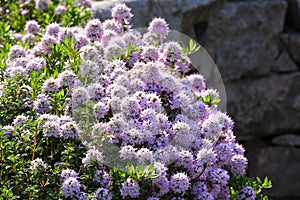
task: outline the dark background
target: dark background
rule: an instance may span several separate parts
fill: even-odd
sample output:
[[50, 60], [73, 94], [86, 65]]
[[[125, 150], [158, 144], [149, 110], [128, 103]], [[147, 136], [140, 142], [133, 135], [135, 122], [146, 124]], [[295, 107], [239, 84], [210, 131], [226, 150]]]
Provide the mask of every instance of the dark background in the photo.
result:
[[300, 68], [300, 0], [236, 0], [232, 1], [220, 0], [112, 0], [93, 2], [94, 15], [102, 20], [110, 16], [110, 10], [116, 3], [125, 3], [131, 8], [134, 15], [133, 22], [135, 28], [146, 27], [153, 17], [163, 17], [170, 24], [170, 28], [186, 34], [197, 40], [209, 53], [218, 66], [225, 84], [227, 99], [227, 112], [235, 120], [235, 133], [239, 140], [246, 148], [246, 155], [249, 160], [248, 172], [250, 176], [267, 176], [273, 181], [273, 188], [266, 192], [273, 199], [300, 199]]

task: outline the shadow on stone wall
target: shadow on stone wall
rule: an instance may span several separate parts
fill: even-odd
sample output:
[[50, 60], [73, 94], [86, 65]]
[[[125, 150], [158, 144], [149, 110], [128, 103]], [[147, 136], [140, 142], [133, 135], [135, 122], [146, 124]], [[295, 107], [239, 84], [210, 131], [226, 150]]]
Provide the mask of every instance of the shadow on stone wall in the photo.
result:
[[161, 16], [170, 24], [170, 28], [184, 33], [196, 39], [210, 54], [218, 66], [226, 86], [228, 114], [235, 120], [235, 133], [240, 141], [245, 145], [249, 162], [249, 175], [262, 177], [267, 176], [273, 181], [273, 188], [268, 192], [271, 197], [278, 199], [300, 199], [300, 75], [300, 0], [236, 0], [232, 1], [218, 0], [108, 0], [93, 3], [95, 16], [104, 19], [110, 17], [110, 10], [116, 3], [125, 3], [131, 8], [134, 15], [133, 23], [135, 27], [146, 27], [153, 17]]

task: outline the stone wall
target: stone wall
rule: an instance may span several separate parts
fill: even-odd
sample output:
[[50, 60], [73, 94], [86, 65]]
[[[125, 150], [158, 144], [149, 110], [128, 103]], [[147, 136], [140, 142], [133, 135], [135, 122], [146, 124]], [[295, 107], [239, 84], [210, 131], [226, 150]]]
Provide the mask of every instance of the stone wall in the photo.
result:
[[117, 3], [123, 2], [130, 6], [135, 16], [134, 21], [134, 27], [145, 27], [154, 16], [164, 17], [168, 22], [171, 28], [182, 32], [196, 39], [210, 54], [218, 66], [225, 84], [227, 99], [228, 114], [235, 120], [235, 133], [240, 141], [245, 145], [249, 164], [248, 172], [250, 176], [268, 176], [273, 182], [273, 188], [267, 192], [273, 199], [300, 199], [300, 67], [300, 0], [176, 0], [107, 0], [93, 3], [95, 16], [104, 19], [110, 16], [110, 8]]

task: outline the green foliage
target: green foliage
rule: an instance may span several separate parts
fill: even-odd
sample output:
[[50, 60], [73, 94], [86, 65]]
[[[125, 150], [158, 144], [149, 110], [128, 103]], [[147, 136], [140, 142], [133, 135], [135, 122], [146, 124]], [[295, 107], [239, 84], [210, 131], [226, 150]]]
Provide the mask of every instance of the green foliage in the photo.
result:
[[200, 96], [196, 98], [201, 100], [206, 104], [211, 107], [212, 106], [215, 104], [218, 104], [221, 100], [217, 98], [212, 98], [210, 94], [209, 94], [204, 97]]
[[254, 190], [255, 191], [257, 196], [257, 200], [268, 200], [268, 197], [261, 193], [263, 189], [268, 189], [272, 187], [272, 182], [266, 176], [263, 181], [258, 177], [254, 178], [250, 178], [245, 176], [237, 176], [231, 175], [230, 183], [228, 183], [232, 186], [230, 189], [230, 194], [231, 198], [230, 199], [232, 200], [236, 199], [236, 196], [239, 191], [245, 186], [251, 186]]
[[202, 47], [201, 46], [197, 46], [197, 44], [191, 39], [190, 38], [189, 45], [190, 46], [185, 46], [183, 43], [182, 48], [182, 53], [185, 55], [190, 55], [198, 51], [200, 51], [198, 50]]

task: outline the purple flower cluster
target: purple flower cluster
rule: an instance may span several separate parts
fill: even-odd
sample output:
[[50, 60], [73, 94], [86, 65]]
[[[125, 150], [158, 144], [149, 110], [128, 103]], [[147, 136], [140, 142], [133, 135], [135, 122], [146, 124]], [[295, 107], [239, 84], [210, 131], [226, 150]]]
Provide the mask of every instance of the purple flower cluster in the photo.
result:
[[[229, 199], [229, 180], [231, 175], [244, 175], [247, 165], [247, 160], [244, 155], [244, 150], [237, 142], [233, 132], [233, 122], [227, 114], [221, 112], [216, 105], [207, 105], [201, 100], [208, 95], [217, 100], [220, 96], [216, 90], [208, 89], [203, 76], [198, 74], [184, 75], [190, 68], [190, 60], [178, 42], [166, 41], [170, 28], [163, 18], [155, 18], [150, 24], [147, 33], [142, 34], [132, 29], [130, 23], [133, 15], [125, 4], [114, 6], [111, 18], [102, 22], [98, 19], [91, 19], [84, 28], [66, 28], [54, 23], [47, 26], [45, 33], [35, 47], [26, 51], [23, 47], [16, 45], [12, 47], [8, 55], [7, 74], [13, 76], [19, 73], [28, 74], [31, 70], [41, 71], [47, 65], [41, 55], [53, 53], [51, 47], [73, 37], [76, 44], [75, 50], [80, 50], [80, 56], [83, 60], [76, 75], [68, 66], [54, 78], [49, 78], [42, 83], [41, 91], [33, 101], [33, 107], [39, 116], [39, 126], [45, 137], [60, 138], [64, 140], [80, 138], [82, 127], [78, 127], [83, 121], [74, 121], [77, 111], [91, 104], [90, 117], [95, 120], [93, 126], [89, 127], [91, 141], [84, 142], [89, 149], [82, 159], [83, 169], [95, 168], [90, 178], [98, 187], [93, 193], [93, 199], [113, 199], [112, 185], [118, 189], [122, 199], [136, 198], [146, 198], [150, 200], [165, 199]], [[132, 177], [126, 178], [117, 184], [110, 184], [113, 180], [109, 169], [105, 167], [106, 160], [113, 159], [145, 166], [147, 171], [150, 163], [154, 164], [153, 178], [145, 179], [147, 183], [147, 196], [142, 196], [145, 183]], [[61, 172], [62, 192], [65, 198], [78, 199], [87, 199], [86, 195], [82, 192], [78, 174], [73, 169], [66, 169]], [[67, 113], [72, 117], [51, 115], [51, 94], [66, 88], [70, 89], [72, 113]], [[119, 150], [116, 154], [106, 155], [98, 137], [104, 135], [110, 145], [115, 145]], [[252, 187], [246, 187], [238, 193], [239, 199], [256, 199]], [[36, 34], [39, 28], [38, 23], [28, 21], [26, 32], [30, 34]], [[38, 10], [44, 10], [48, 7], [49, 0], [39, 0], [35, 2]], [[28, 119], [24, 116], [18, 116], [12, 124], [16, 126], [23, 126]], [[35, 170], [39, 165], [45, 168], [41, 161], [35, 160], [32, 165]], [[13, 129], [9, 125], [5, 129], [5, 135], [11, 135]], [[66, 11], [63, 7], [57, 7], [57, 15]], [[89, 1], [77, 1], [82, 4]]]
[[125, 197], [135, 198], [139, 197], [140, 193], [140, 187], [138, 183], [138, 182], [133, 179], [129, 179], [131, 178], [128, 179], [124, 182], [122, 183], [121, 187], [120, 191], [121, 189], [121, 194], [124, 200]]
[[256, 198], [256, 194], [252, 187], [248, 186], [245, 187], [240, 191], [239, 192], [237, 195], [237, 200], [255, 200]]
[[[143, 35], [134, 31], [129, 28], [125, 34], [118, 28], [121, 22], [126, 25], [131, 18], [129, 10], [122, 5], [113, 9], [113, 19], [101, 23], [97, 20], [92, 21], [85, 30], [89, 30], [94, 38], [89, 40], [95, 42], [82, 47], [82, 56], [84, 61], [79, 70], [84, 77], [90, 77], [95, 83], [84, 83], [75, 88], [72, 103], [79, 105], [92, 99], [97, 102], [93, 106], [95, 119], [98, 123], [94, 127], [92, 135], [96, 138], [99, 133], [99, 128], [108, 135], [109, 141], [114, 145], [120, 145], [119, 156], [121, 160], [135, 162], [139, 164], [155, 163], [155, 169], [160, 176], [151, 180], [149, 189], [150, 199], [163, 198], [169, 194], [178, 195], [183, 197], [187, 194], [193, 194], [195, 199], [229, 199], [229, 174], [244, 175], [248, 160], [244, 156], [244, 151], [237, 143], [233, 133], [233, 121], [224, 113], [218, 110], [217, 106], [207, 106], [198, 96], [204, 97], [209, 94], [213, 98], [220, 98], [216, 90], [207, 89], [203, 75], [194, 74], [183, 77], [179, 75], [189, 71], [189, 58], [182, 53], [182, 48], [177, 42], [164, 42], [168, 32], [168, 26], [163, 19], [157, 18], [152, 21], [147, 33]], [[129, 178], [120, 187], [122, 198], [138, 198], [141, 193], [139, 181]], [[134, 52], [125, 59], [118, 60], [121, 51], [125, 51], [130, 44], [139, 48], [139, 52]], [[91, 163], [91, 149], [83, 160], [84, 165]], [[108, 30], [115, 33], [109, 37], [103, 37]], [[102, 155], [99, 151], [100, 160], [103, 165]], [[99, 90], [94, 89], [97, 85]], [[77, 91], [81, 91], [80, 96]], [[104, 193], [104, 189], [99, 189]]]
[[38, 158], [37, 158], [31, 161], [31, 169], [33, 169], [35, 171], [42, 170], [40, 169], [45, 170], [47, 169], [47, 166], [42, 159]]
[[52, 136], [56, 138], [62, 138], [66, 140], [66, 139], [73, 138], [79, 138], [80, 132], [80, 131], [76, 123], [71, 117], [67, 116], [62, 116], [60, 117], [56, 115], [46, 114], [41, 114], [38, 119], [41, 122], [39, 127], [43, 129], [43, 133], [45, 137], [50, 137]]
[[40, 28], [39, 24], [34, 20], [29, 20], [31, 21], [27, 21], [25, 26], [25, 30], [27, 34], [35, 34], [39, 32]]
[[68, 177], [63, 181], [61, 189], [62, 189], [63, 196], [67, 198], [74, 198], [78, 197], [80, 193], [80, 189], [81, 185], [79, 181], [76, 178], [72, 177]]
[[35, 8], [39, 11], [44, 11], [48, 9], [48, 5], [50, 2], [50, 0], [36, 0], [35, 3]]

